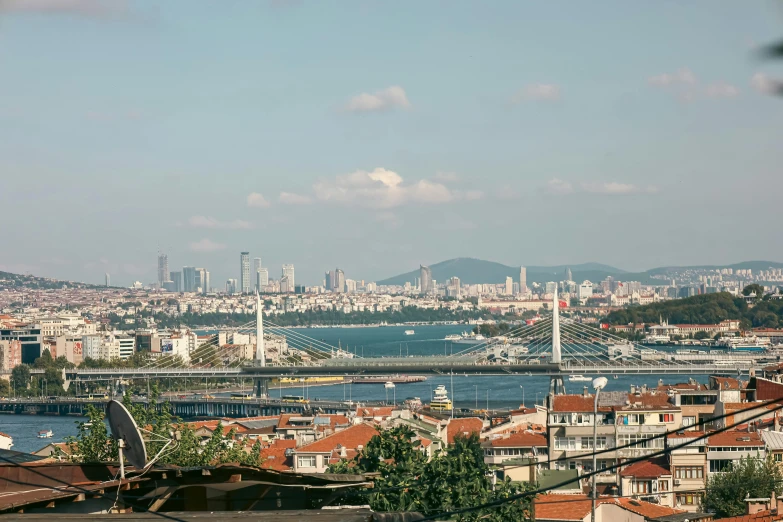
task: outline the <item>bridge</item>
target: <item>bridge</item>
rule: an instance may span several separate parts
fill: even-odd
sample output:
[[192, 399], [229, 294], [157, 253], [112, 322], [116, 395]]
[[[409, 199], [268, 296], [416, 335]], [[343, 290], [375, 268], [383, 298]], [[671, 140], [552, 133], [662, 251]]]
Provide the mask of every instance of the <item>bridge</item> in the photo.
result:
[[[256, 320], [237, 328], [240, 333], [255, 333], [256, 347], [254, 360], [243, 360], [236, 352], [236, 346], [220, 346], [216, 338], [199, 347], [189, 363], [172, 356], [155, 359], [139, 368], [64, 369], [65, 382], [173, 378], [253, 378], [258, 396], [266, 395], [269, 379], [277, 378], [377, 376], [401, 374], [494, 376], [498, 375], [549, 376], [556, 391], [562, 386], [562, 378], [569, 375], [666, 374], [695, 375], [748, 373], [754, 369], [778, 361], [778, 356], [765, 353], [736, 353], [716, 350], [695, 354], [669, 349], [643, 346], [620, 337], [606, 330], [560, 315], [558, 298], [555, 291], [552, 316], [530, 325], [521, 325], [498, 337], [484, 340], [452, 355], [413, 357], [362, 357], [307, 336], [298, 331], [281, 327], [264, 318], [258, 298]], [[267, 351], [267, 345], [274, 339], [285, 339], [285, 343]]]

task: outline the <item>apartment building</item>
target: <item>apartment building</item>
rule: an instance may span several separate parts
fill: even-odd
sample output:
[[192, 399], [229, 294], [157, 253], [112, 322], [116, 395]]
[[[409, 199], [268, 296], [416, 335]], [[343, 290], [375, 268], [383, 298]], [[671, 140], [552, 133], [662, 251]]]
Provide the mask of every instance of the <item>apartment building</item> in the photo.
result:
[[547, 461], [548, 455], [548, 440], [543, 434], [525, 431], [496, 435], [481, 444], [484, 454], [484, 462], [488, 465], [498, 468], [498, 479], [508, 478], [515, 481], [530, 481], [535, 479], [537, 470], [541, 467], [539, 463]]
[[667, 446], [670, 450], [669, 455], [669, 466], [672, 472], [672, 490], [674, 497], [674, 507], [691, 512], [699, 512], [702, 506], [703, 495], [697, 491], [705, 489], [707, 473], [706, 439], [696, 440], [700, 437], [704, 436], [705, 432], [689, 430], [670, 434], [667, 438]]
[[621, 480], [621, 495], [628, 496], [668, 507], [674, 507], [674, 495], [672, 491], [672, 472], [668, 462], [664, 456], [645, 461], [637, 462], [626, 467], [620, 472]]
[[766, 458], [766, 451], [764, 442], [759, 432], [741, 431], [732, 430], [715, 434], [708, 437], [706, 451], [708, 467], [707, 471], [708, 477], [716, 473], [721, 473], [732, 463], [748, 457], [762, 459]]

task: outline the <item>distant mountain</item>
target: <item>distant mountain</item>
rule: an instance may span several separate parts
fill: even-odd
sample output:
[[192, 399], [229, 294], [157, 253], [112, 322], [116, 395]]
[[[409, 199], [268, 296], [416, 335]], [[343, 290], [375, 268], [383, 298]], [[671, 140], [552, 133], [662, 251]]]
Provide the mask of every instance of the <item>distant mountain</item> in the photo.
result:
[[[519, 266], [513, 267], [494, 262], [471, 258], [457, 258], [430, 265], [432, 276], [436, 281], [443, 282], [451, 277], [458, 277], [464, 284], [493, 283], [503, 283], [508, 276], [512, 277], [516, 283], [519, 279]], [[593, 281], [599, 281], [609, 276], [619, 276], [628, 272], [614, 267], [597, 263], [583, 263], [583, 264], [548, 266], [527, 266], [527, 283], [542, 282], [561, 280], [567, 267], [571, 269], [574, 280], [581, 281], [587, 279]], [[414, 282], [419, 275], [419, 269], [377, 282], [381, 285], [402, 285], [406, 282]]]

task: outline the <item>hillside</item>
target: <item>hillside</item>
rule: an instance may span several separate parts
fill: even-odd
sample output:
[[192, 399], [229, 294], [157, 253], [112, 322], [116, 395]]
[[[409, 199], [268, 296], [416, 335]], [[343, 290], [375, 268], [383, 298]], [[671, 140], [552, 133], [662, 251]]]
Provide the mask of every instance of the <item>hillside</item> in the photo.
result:
[[30, 275], [16, 274], [0, 271], [0, 289], [51, 289], [74, 288], [86, 288], [90, 289], [97, 288], [106, 288], [102, 286], [78, 282], [62, 281], [50, 278], [38, 277]]
[[741, 319], [744, 327], [765, 327], [774, 328], [783, 326], [783, 301], [769, 300], [759, 302], [750, 308], [742, 298], [737, 298], [728, 293], [715, 293], [639, 306], [634, 306], [611, 312], [606, 316], [605, 321], [612, 325], [650, 323], [658, 323], [660, 319], [667, 320], [671, 324], [714, 324], [727, 319]]
[[[519, 278], [519, 266], [513, 267], [494, 262], [471, 258], [457, 258], [430, 265], [435, 281], [443, 281], [455, 276], [460, 278], [461, 282], [466, 284], [489, 283], [503, 283], [508, 276], [513, 278], [516, 283]], [[597, 263], [585, 263], [567, 266], [571, 268], [574, 280], [581, 281], [588, 279], [592, 281], [599, 281], [610, 275], [617, 277], [627, 273], [617, 268]], [[557, 266], [527, 266], [527, 283], [544, 282], [562, 279], [567, 265]], [[406, 282], [413, 282], [419, 275], [419, 269], [392, 277], [377, 282], [381, 285], [402, 285]]]

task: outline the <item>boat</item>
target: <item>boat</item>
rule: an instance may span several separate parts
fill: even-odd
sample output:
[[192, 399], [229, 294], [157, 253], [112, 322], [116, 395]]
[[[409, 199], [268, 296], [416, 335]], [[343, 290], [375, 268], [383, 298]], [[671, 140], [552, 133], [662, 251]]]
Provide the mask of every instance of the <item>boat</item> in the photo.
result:
[[592, 381], [592, 378], [582, 375], [570, 375], [568, 379], [571, 382], [587, 382]]
[[643, 344], [663, 345], [668, 344], [672, 341], [671, 340], [670, 336], [665, 334], [649, 334], [644, 337]]
[[616, 373], [614, 376], [613, 374], [613, 379], [618, 379], [618, 375]]
[[37, 438], [41, 439], [52, 438], [53, 436], [53, 431], [50, 429], [46, 430], [42, 430], [38, 432], [37, 437]]
[[450, 334], [445, 337], [444, 340], [449, 341], [458, 341], [462, 338], [460, 335], [456, 334]]
[[479, 334], [463, 332], [458, 340], [452, 341], [458, 344], [478, 344], [482, 342], [486, 339], [483, 335]]
[[386, 389], [390, 389], [395, 388], [395, 384], [391, 381], [387, 381], [384, 385], [384, 386]]
[[448, 398], [448, 394], [445, 385], [439, 385], [434, 391], [434, 395], [432, 400], [430, 404], [430, 410], [435, 411], [452, 411], [452, 401]]
[[406, 335], [414, 335], [415, 333], [415, 331], [413, 330], [405, 330], [404, 333]]
[[741, 352], [761, 352], [765, 351], [770, 347], [770, 343], [769, 339], [763, 339], [753, 336], [755, 337], [729, 337], [721, 340], [718, 345], [726, 348], [732, 351]]

